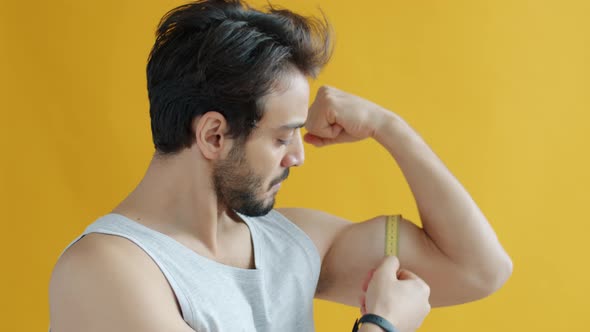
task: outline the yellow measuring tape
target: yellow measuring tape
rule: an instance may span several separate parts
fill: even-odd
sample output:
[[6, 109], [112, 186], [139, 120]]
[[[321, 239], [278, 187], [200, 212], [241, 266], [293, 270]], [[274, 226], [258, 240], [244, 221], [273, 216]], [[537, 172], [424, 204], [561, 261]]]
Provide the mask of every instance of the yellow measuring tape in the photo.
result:
[[387, 216], [386, 227], [386, 237], [385, 256], [398, 256], [398, 240], [399, 236], [398, 229], [398, 225], [402, 215], [391, 215]]

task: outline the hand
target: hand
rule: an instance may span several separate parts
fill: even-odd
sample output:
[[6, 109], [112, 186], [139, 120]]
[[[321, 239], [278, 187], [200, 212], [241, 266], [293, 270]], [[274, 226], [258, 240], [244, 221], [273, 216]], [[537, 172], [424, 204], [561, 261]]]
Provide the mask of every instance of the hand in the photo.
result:
[[322, 86], [318, 91], [317, 95], [309, 110], [306, 126], [308, 132], [304, 137], [305, 141], [318, 147], [331, 144], [358, 141], [369, 137], [373, 137], [378, 126], [389, 112], [379, 106], [367, 100], [332, 87]]
[[389, 256], [384, 259], [380, 265], [369, 273], [362, 287], [365, 294], [361, 299], [361, 310], [362, 314], [369, 313], [375, 314], [383, 317], [391, 322], [399, 331], [404, 332], [414, 331], [419, 328], [425, 318], [430, 311], [431, 307], [428, 300], [430, 295], [430, 288], [425, 282], [413, 273], [404, 269], [399, 269], [399, 260], [394, 256]]

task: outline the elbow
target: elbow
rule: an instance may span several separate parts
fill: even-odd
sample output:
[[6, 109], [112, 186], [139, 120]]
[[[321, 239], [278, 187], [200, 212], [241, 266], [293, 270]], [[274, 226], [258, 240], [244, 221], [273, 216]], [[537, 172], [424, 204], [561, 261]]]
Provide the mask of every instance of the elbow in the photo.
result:
[[513, 264], [511, 259], [507, 256], [503, 258], [496, 263], [492, 265], [492, 270], [481, 274], [479, 278], [478, 277], [479, 288], [484, 298], [494, 293], [503, 287], [508, 280], [512, 274], [513, 268]]

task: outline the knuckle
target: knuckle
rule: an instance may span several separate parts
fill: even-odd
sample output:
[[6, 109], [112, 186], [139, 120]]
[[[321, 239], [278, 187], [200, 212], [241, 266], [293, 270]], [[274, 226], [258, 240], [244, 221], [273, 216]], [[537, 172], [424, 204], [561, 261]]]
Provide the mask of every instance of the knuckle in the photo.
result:
[[417, 292], [419, 292], [423, 294], [428, 295], [430, 294], [430, 287], [425, 281], [418, 277], [414, 280], [414, 286]]
[[324, 98], [328, 99], [332, 99], [334, 96], [335, 90], [336, 89], [332, 87], [327, 85], [324, 85], [321, 87]]

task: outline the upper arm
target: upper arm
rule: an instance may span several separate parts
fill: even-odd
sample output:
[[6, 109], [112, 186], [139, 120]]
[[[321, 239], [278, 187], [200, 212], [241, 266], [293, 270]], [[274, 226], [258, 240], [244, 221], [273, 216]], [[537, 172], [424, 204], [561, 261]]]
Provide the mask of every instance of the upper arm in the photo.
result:
[[181, 318], [172, 289], [155, 263], [138, 247], [124, 238], [100, 234], [88, 234], [65, 252], [55, 266], [50, 283], [50, 311], [52, 332], [99, 331], [135, 331], [150, 332], [163, 331], [186, 332], [193, 331]]
[[[360, 305], [359, 299], [362, 294], [362, 283], [368, 272], [380, 263], [385, 253], [385, 228], [386, 216], [380, 216], [361, 222], [355, 223], [321, 212], [302, 209], [287, 209], [285, 215], [304, 229], [310, 236], [318, 248], [322, 259], [322, 267], [316, 297], [354, 306]], [[441, 251], [424, 231], [409, 220], [401, 219], [398, 229], [398, 258], [400, 262], [400, 268], [407, 269], [422, 278], [430, 287], [430, 305], [434, 307], [464, 303], [483, 297], [481, 290], [469, 286], [476, 284], [465, 270], [460, 268]]]

